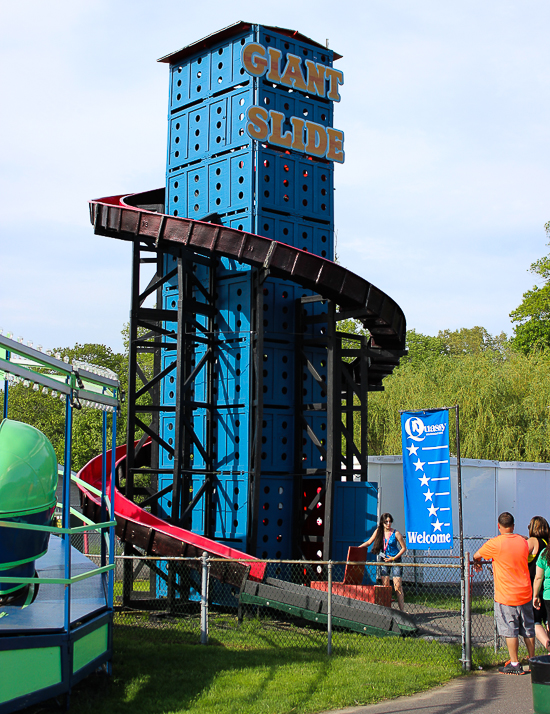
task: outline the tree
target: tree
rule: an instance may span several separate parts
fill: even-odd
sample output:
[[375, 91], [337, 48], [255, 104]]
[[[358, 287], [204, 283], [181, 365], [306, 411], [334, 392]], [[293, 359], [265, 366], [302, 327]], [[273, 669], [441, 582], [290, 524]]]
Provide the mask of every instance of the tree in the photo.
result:
[[[497, 351], [488, 350], [475, 353], [451, 356], [445, 355], [423, 363], [405, 363], [384, 381], [385, 391], [369, 394], [369, 419], [368, 430], [369, 454], [401, 454], [400, 411], [460, 405], [461, 451], [464, 458], [550, 462], [550, 360], [547, 354], [535, 352], [527, 356], [513, 351], [504, 355]], [[453, 424], [451, 419], [451, 444], [454, 443]]]
[[[534, 350], [550, 348], [550, 254], [531, 264], [530, 271], [541, 277], [544, 284], [540, 287], [536, 285], [524, 294], [522, 303], [509, 315], [512, 321], [517, 324], [514, 328], [513, 346], [522, 353], [527, 354]], [[544, 226], [550, 238], [550, 221]]]
[[407, 331], [406, 340], [406, 347], [409, 353], [399, 361], [401, 365], [412, 365], [417, 366], [426, 362], [431, 362], [444, 354], [444, 342], [441, 338], [423, 334], [413, 329]]
[[505, 332], [493, 337], [484, 327], [478, 326], [471, 328], [462, 328], [453, 331], [447, 330], [439, 331], [438, 336], [444, 343], [444, 354], [455, 356], [469, 354], [476, 354], [488, 351], [505, 352], [508, 341]]

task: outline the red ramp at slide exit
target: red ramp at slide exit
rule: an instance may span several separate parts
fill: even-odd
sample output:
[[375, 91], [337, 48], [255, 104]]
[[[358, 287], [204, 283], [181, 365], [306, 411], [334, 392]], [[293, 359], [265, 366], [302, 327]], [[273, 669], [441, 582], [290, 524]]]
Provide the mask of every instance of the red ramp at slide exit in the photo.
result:
[[[115, 496], [114, 507], [117, 524], [116, 533], [121, 540], [144, 550], [146, 554], [160, 557], [172, 556], [200, 558], [204, 551], [215, 558], [242, 561], [240, 562], [211, 562], [210, 572], [213, 577], [240, 588], [249, 567], [248, 578], [260, 582], [264, 579], [266, 564], [247, 554], [169, 523], [153, 515], [128, 499], [115, 486]], [[102, 454], [89, 461], [78, 474], [78, 478], [97, 489], [101, 489], [102, 467]], [[96, 522], [100, 521], [100, 498], [89, 491], [82, 484], [77, 484], [81, 492], [82, 510], [87, 517]], [[116, 447], [115, 466], [122, 464], [126, 458], [126, 444]], [[113, 452], [107, 451], [107, 493], [110, 493], [111, 456]]]

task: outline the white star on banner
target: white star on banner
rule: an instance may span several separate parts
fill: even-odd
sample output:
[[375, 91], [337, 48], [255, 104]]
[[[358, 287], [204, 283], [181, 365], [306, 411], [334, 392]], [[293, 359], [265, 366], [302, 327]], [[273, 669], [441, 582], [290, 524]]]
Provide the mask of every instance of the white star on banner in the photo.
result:
[[437, 510], [439, 510], [439, 507], [436, 507], [432, 504], [431, 504], [428, 510], [429, 510], [429, 516], [436, 516], [437, 518]]
[[415, 469], [416, 471], [421, 470], [423, 470], [423, 465], [425, 465], [425, 462], [421, 462], [419, 458], [418, 457], [418, 461], [414, 463]]
[[419, 478], [420, 484], [421, 487], [425, 486], [429, 486], [429, 481], [428, 477], [424, 474], [423, 474], [422, 478]]
[[411, 446], [407, 447], [406, 447], [409, 453], [409, 456], [416, 455], [417, 455], [418, 447], [413, 444]]
[[443, 524], [437, 519], [436, 518], [436, 522], [432, 524], [434, 531], [441, 531], [441, 528]]
[[425, 501], [432, 500], [433, 492], [430, 491], [428, 487], [428, 491], [422, 495], [426, 496], [425, 497]]

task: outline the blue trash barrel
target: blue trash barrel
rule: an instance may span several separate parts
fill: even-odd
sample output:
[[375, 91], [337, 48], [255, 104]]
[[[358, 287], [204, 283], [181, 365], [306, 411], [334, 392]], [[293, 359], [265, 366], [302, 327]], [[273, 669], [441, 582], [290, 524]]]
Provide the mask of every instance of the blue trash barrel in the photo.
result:
[[529, 660], [531, 671], [531, 675], [533, 699], [533, 706], [535, 714], [550, 714], [550, 655], [535, 656]]

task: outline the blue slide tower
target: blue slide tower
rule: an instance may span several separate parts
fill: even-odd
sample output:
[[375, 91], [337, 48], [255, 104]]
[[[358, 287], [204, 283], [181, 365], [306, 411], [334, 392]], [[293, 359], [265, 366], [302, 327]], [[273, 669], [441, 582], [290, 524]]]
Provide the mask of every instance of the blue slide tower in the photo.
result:
[[[332, 66], [340, 55], [297, 32], [240, 22], [158, 60], [170, 66], [166, 189], [123, 199], [122, 203], [163, 214], [155, 244], [137, 237], [148, 228], [143, 218], [135, 231], [130, 346], [127, 497], [144, 499], [153, 512], [187, 529], [262, 558], [344, 558], [348, 546], [361, 541], [376, 519], [376, 486], [367, 482], [367, 392], [382, 389], [382, 380], [397, 365], [404, 348], [405, 318], [396, 303], [371, 285], [365, 308], [343, 310], [333, 299], [271, 274], [269, 253], [260, 267], [241, 251], [233, 259], [216, 252], [216, 233], [208, 250], [191, 250], [182, 237], [169, 244], [168, 217], [183, 217], [262, 236], [331, 261], [334, 257], [334, 162], [344, 162], [344, 134], [333, 126], [333, 106], [339, 100], [343, 74]], [[351, 337], [337, 330], [339, 320], [357, 318], [371, 334]], [[156, 266], [155, 276], [142, 288], [145, 262]], [[140, 360], [144, 352], [152, 354], [152, 374], [148, 374]], [[315, 283], [318, 266], [313, 259], [306, 282]], [[121, 226], [105, 226], [113, 237]], [[145, 435], [134, 448], [140, 429]]]

